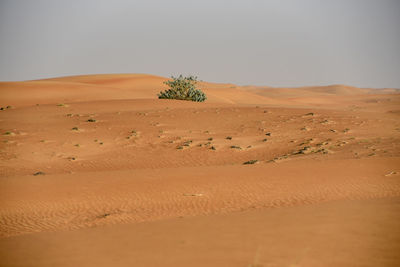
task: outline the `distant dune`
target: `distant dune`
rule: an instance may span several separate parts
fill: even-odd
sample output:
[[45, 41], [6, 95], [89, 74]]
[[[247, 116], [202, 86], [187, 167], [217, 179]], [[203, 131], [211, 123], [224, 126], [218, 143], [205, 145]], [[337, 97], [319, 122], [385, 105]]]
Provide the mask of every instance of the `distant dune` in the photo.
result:
[[[159, 91], [165, 89], [164, 81], [168, 80], [168, 78], [158, 76], [142, 74], [102, 74], [100, 75], [92, 75], [72, 76], [20, 82], [0, 82], [0, 105], [29, 105], [66, 102], [79, 102], [99, 100], [120, 99], [156, 99]], [[362, 89], [354, 87], [342, 85], [336, 85], [316, 87], [282, 88], [277, 88], [253, 86], [238, 86], [231, 84], [222, 84], [202, 82], [199, 85], [205, 92], [208, 96], [208, 103], [252, 104], [287, 105], [303, 105], [308, 103], [304, 99], [309, 98], [312, 104], [319, 101], [325, 104], [330, 104], [326, 97], [340, 97], [357, 96], [365, 94], [399, 93], [396, 89], [387, 89], [378, 91], [375, 89]], [[298, 97], [302, 100], [297, 101]]]
[[199, 86], [209, 98], [205, 103], [157, 99], [157, 93], [167, 87], [163, 83], [168, 78], [143, 74], [103, 74], [64, 77], [20, 82], [0, 82], [0, 231], [0, 266], [299, 266], [400, 266], [400, 231], [400, 92], [395, 89], [364, 89], [342, 85], [279, 88], [200, 82]]

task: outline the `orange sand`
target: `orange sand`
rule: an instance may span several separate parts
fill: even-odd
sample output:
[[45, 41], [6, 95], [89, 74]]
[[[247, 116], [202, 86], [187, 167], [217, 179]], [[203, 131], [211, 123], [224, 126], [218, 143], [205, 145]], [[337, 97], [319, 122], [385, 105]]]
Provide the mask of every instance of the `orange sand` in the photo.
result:
[[[199, 85], [208, 96], [208, 102], [202, 103], [157, 99], [156, 94], [166, 86], [162, 83], [166, 78], [141, 74], [76, 76], [25, 82], [0, 82], [0, 107], [13, 106], [0, 112], [0, 266], [317, 266], [396, 266], [400, 264], [400, 167], [400, 93], [393, 89], [363, 89], [340, 85], [322, 87], [276, 88], [205, 83]], [[255, 165], [242, 165], [248, 160], [259, 160]]]

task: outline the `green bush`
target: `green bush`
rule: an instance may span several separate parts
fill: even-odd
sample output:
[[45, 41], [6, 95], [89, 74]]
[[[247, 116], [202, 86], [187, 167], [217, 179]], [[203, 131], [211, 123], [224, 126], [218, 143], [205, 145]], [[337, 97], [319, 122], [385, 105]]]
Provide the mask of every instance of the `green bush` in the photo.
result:
[[205, 94], [200, 90], [196, 89], [197, 77], [193, 76], [184, 77], [181, 75], [178, 77], [170, 77], [173, 79], [163, 83], [171, 87], [165, 91], [161, 91], [158, 95], [158, 99], [168, 99], [187, 100], [191, 101], [202, 102], [207, 99]]

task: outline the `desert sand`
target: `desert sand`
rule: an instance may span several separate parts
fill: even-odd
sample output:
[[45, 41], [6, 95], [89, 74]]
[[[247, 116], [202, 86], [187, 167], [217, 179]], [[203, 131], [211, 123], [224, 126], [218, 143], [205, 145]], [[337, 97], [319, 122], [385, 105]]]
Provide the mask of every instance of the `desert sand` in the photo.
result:
[[395, 89], [364, 89], [342, 85], [289, 88], [278, 88], [202, 82], [198, 85], [209, 97], [205, 103], [157, 99], [157, 93], [167, 87], [163, 83], [168, 78], [142, 74], [111, 74], [78, 76], [19, 82], [0, 82], [0, 261], [0, 266], [311, 266], [400, 266], [400, 91]]

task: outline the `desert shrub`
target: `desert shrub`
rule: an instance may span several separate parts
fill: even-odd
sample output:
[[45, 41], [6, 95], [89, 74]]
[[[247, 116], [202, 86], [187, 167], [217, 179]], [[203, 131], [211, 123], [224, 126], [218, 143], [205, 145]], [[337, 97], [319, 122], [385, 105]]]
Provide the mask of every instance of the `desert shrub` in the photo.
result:
[[193, 76], [184, 77], [181, 75], [178, 77], [170, 77], [173, 79], [168, 81], [164, 82], [164, 84], [168, 85], [169, 89], [162, 91], [158, 94], [158, 99], [169, 99], [186, 100], [198, 102], [202, 102], [206, 100], [206, 96], [200, 89], [196, 89], [197, 77]]
[[258, 162], [258, 160], [250, 160], [243, 163], [245, 165], [251, 164], [254, 164]]

